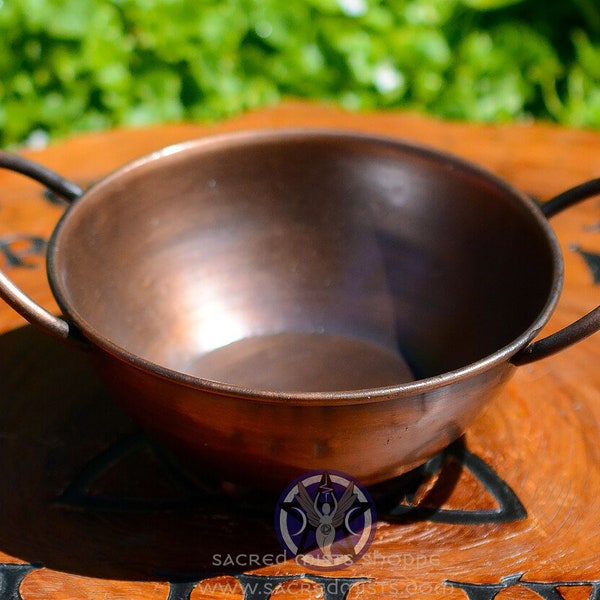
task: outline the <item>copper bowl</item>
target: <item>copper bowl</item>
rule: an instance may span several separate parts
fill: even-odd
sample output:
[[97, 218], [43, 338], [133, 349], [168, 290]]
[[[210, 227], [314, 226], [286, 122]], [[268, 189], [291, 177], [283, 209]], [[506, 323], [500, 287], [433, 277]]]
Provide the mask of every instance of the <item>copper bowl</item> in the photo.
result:
[[0, 165], [32, 176], [71, 201], [49, 242], [48, 279], [65, 318], [51, 315], [32, 302], [3, 275], [0, 279], [0, 294], [24, 316], [51, 334], [90, 345], [95, 362], [122, 405], [154, 436], [200, 471], [223, 480], [276, 490], [307, 470], [332, 469], [346, 472], [368, 485], [390, 478], [420, 464], [458, 437], [521, 363], [541, 358], [600, 329], [600, 307], [572, 326], [542, 341], [531, 343], [553, 312], [562, 285], [562, 257], [547, 216], [600, 190], [598, 179], [571, 190], [540, 209], [533, 201], [497, 177], [450, 155], [397, 140], [346, 132], [314, 130], [274, 130], [221, 135], [170, 147], [123, 167], [82, 193], [75, 185], [40, 166], [8, 153], [0, 155]]

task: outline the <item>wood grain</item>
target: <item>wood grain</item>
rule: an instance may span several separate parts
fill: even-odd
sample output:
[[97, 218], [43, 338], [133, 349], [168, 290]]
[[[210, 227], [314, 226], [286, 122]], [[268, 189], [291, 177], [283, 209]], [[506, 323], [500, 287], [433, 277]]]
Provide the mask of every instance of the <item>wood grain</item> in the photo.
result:
[[[20, 587], [21, 598], [254, 598], [251, 583], [263, 582], [263, 597], [292, 598], [493, 598], [589, 598], [600, 576], [600, 368], [600, 334], [539, 363], [519, 368], [508, 388], [471, 427], [454, 454], [448, 453], [444, 469], [419, 483], [421, 508], [430, 505], [447, 516], [437, 521], [431, 511], [421, 511], [418, 518], [396, 518], [390, 505], [384, 506], [370, 554], [349, 569], [312, 575], [292, 561], [269, 564], [281, 551], [272, 526], [273, 498], [232, 498], [191, 478], [142, 435], [113, 402], [78, 351], [43, 337], [2, 304], [0, 308], [0, 583], [1, 598]], [[449, 123], [405, 113], [350, 114], [330, 107], [290, 103], [215, 125], [184, 124], [137, 130], [120, 130], [69, 139], [28, 155], [85, 186], [126, 162], [169, 144], [217, 132], [252, 128], [302, 126], [353, 129], [406, 138], [449, 151], [481, 164], [541, 200], [600, 174], [600, 134], [541, 124], [495, 126]], [[47, 240], [63, 209], [45, 197], [37, 184], [4, 171], [0, 175], [0, 239], [15, 238], [10, 247], [27, 265], [4, 267], [16, 283], [47, 308], [57, 310], [44, 275], [43, 256], [30, 255], [32, 237]], [[565, 293], [545, 332], [562, 327], [599, 303], [600, 287], [580, 250], [600, 255], [600, 199], [589, 201], [552, 220], [566, 259]], [[517, 497], [526, 514], [508, 513], [504, 522], [489, 515], [503, 509], [493, 492], [502, 483]], [[318, 577], [359, 579], [348, 584], [350, 592], [327, 590]], [[218, 566], [229, 556], [245, 557], [250, 564]], [[403, 504], [402, 488], [397, 489], [392, 504]], [[17, 570], [22, 564], [35, 564], [21, 578]], [[469, 588], [462, 583], [491, 586]]]

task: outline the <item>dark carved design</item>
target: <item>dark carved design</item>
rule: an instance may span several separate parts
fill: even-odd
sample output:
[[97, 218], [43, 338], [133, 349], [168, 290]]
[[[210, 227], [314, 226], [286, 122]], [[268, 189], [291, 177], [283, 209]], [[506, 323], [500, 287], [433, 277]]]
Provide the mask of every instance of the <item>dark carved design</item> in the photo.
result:
[[[120, 440], [112, 445], [105, 451], [88, 462], [78, 476], [63, 493], [56, 503], [65, 506], [113, 510], [167, 510], [194, 506], [207, 497], [207, 492], [188, 478], [159, 447], [155, 446], [145, 435], [138, 433]], [[142, 489], [125, 491], [120, 488], [110, 492], [110, 473], [112, 469], [118, 469], [122, 462], [127, 460], [135, 455], [145, 471], [151, 471]], [[151, 489], [153, 479], [161, 485], [159, 489]]]
[[0, 563], [0, 598], [3, 600], [23, 600], [19, 590], [22, 582], [29, 572], [41, 568], [42, 564], [32, 563], [15, 564], [11, 563]]
[[576, 245], [572, 245], [571, 248], [572, 251], [576, 252], [582, 256], [590, 271], [593, 279], [594, 284], [600, 284], [600, 253], [597, 253], [584, 250]]
[[544, 582], [526, 581], [522, 579], [523, 574], [517, 574], [502, 578], [500, 582], [496, 584], [491, 583], [477, 584], [452, 581], [446, 581], [446, 584], [456, 588], [462, 589], [470, 600], [494, 600], [499, 593], [505, 589], [519, 586], [528, 589], [544, 600], [564, 600], [564, 596], [560, 593], [559, 588], [566, 587], [588, 587], [591, 589], [587, 600], [600, 600], [600, 581], [582, 581]]
[[169, 592], [167, 600], [189, 600], [192, 592], [197, 584], [197, 581], [185, 581], [181, 582], [169, 582]]
[[219, 575], [212, 573], [193, 574], [171, 574], [169, 578], [169, 594], [167, 600], [190, 600], [193, 590], [203, 583], [210, 586], [210, 590], [220, 597], [238, 596], [239, 590], [235, 582], [239, 584], [245, 600], [268, 600], [272, 598], [279, 587], [296, 582], [305, 584], [300, 589], [305, 592], [301, 596], [306, 597], [306, 591], [315, 586], [315, 596], [327, 600], [346, 600], [351, 589], [357, 584], [371, 580], [367, 577], [329, 577], [306, 573], [291, 575], [258, 575], [242, 573], [231, 574], [233, 581], [218, 581]]
[[[326, 600], [347, 600], [350, 592], [357, 584], [374, 580], [368, 577], [350, 577], [320, 576], [309, 573], [284, 575], [260, 575], [241, 573], [234, 573], [229, 577], [240, 585], [244, 600], [271, 600], [279, 587], [296, 582], [307, 582], [316, 586], [315, 595]], [[504, 577], [497, 583], [473, 583], [448, 580], [444, 581], [440, 588], [449, 587], [462, 590], [469, 600], [495, 600], [499, 593], [507, 589], [519, 587], [528, 590], [543, 600], [564, 600], [560, 588], [589, 588], [588, 600], [600, 600], [600, 580], [565, 581], [545, 582], [523, 580], [523, 574], [515, 574]], [[238, 595], [230, 581], [224, 581], [219, 573], [207, 573], [181, 574], [170, 572], [156, 572], [157, 577], [165, 578], [169, 583], [168, 600], [190, 600], [194, 589], [203, 584], [209, 585], [213, 591], [219, 591], [219, 597], [228, 597]], [[19, 590], [24, 579], [32, 571], [42, 567], [42, 564], [28, 564], [0, 563], [0, 599], [5, 600], [23, 600]]]
[[4, 258], [4, 260], [9, 268], [34, 268], [38, 265], [34, 262], [25, 259], [34, 256], [44, 256], [47, 243], [43, 238], [37, 236], [27, 235], [9, 235], [0, 238], [0, 253]]
[[[379, 517], [384, 520], [399, 522], [421, 521], [425, 520], [442, 523], [457, 524], [473, 524], [510, 522], [525, 519], [528, 513], [512, 489], [492, 468], [480, 458], [466, 449], [460, 440], [417, 469], [395, 480], [392, 486], [388, 483], [373, 492], [378, 508]], [[488, 492], [496, 501], [499, 507], [492, 509], [468, 510], [439, 508], [446, 494], [457, 485], [461, 469], [468, 469], [482, 486], [482, 492]], [[435, 481], [423, 499], [417, 500], [418, 491], [431, 480]]]
[[[58, 500], [58, 504], [64, 507], [130, 511], [167, 510], [183, 507], [199, 510], [233, 510], [237, 513], [272, 518], [274, 497], [258, 493], [233, 498], [221, 491], [218, 484], [201, 483], [190, 477], [159, 447], [155, 445], [142, 434], [136, 434], [119, 441], [88, 462]], [[514, 492], [486, 462], [464, 448], [463, 444], [459, 441], [419, 468], [393, 480], [371, 488], [379, 519], [396, 522], [427, 521], [455, 524], [474, 524], [509, 522], [526, 518], [526, 511]], [[482, 493], [489, 493], [498, 503], [498, 508], [475, 510], [445, 509], [439, 508], [444, 498], [457, 484], [462, 469], [466, 469], [481, 483]], [[135, 458], [137, 474], [144, 473], [145, 486], [139, 489], [125, 490], [111, 483], [111, 474], [116, 474]], [[414, 494], [433, 478], [435, 482], [423, 501], [416, 503]]]
[[352, 578], [330, 577], [323, 577], [312, 574], [305, 574], [298, 576], [273, 576], [267, 577], [248, 574], [241, 574], [235, 577], [240, 583], [244, 592], [244, 600], [269, 600], [275, 592], [276, 587], [284, 583], [296, 580], [307, 580], [316, 584], [321, 588], [319, 596], [326, 600], [346, 600], [349, 592], [354, 585], [363, 581], [367, 581], [369, 578], [357, 577]]

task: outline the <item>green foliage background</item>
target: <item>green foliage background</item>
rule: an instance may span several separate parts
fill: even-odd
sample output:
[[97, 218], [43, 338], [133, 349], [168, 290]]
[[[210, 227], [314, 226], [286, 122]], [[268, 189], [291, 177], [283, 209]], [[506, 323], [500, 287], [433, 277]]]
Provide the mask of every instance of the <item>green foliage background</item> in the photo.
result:
[[530, 118], [549, 119], [573, 126], [600, 127], [600, 3], [596, 0], [0, 0], [0, 147], [24, 142], [35, 130], [57, 137], [76, 131], [184, 120], [214, 120], [291, 97], [330, 101], [351, 109], [411, 108], [448, 118], [499, 123]]

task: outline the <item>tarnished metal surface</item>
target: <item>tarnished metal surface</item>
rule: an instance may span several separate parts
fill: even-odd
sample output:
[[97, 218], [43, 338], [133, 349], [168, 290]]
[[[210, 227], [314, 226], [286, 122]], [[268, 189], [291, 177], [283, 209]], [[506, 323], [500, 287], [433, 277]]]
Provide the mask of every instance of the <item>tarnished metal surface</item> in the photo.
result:
[[66, 317], [99, 351], [93, 353], [101, 371], [130, 412], [150, 431], [199, 467], [229, 480], [276, 488], [305, 470], [322, 468], [342, 470], [369, 484], [398, 474], [422, 462], [455, 439], [513, 372], [512, 358], [523, 350], [547, 320], [557, 300], [562, 278], [562, 262], [552, 231], [535, 204], [501, 180], [447, 155], [385, 139], [338, 132], [296, 130], [246, 133], [210, 138], [165, 150], [121, 169], [91, 188], [68, 209], [49, 246], [49, 268], [52, 287]]

